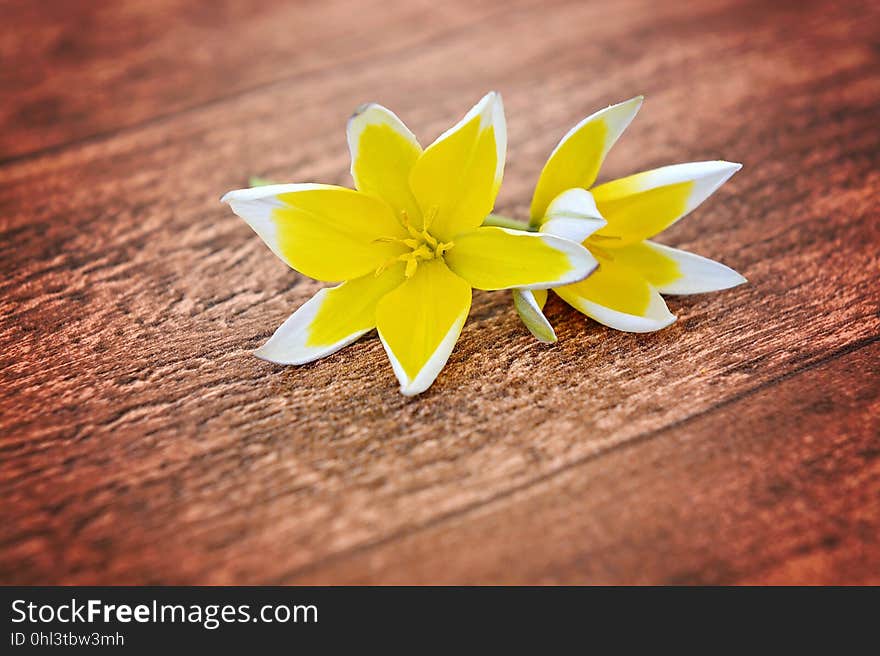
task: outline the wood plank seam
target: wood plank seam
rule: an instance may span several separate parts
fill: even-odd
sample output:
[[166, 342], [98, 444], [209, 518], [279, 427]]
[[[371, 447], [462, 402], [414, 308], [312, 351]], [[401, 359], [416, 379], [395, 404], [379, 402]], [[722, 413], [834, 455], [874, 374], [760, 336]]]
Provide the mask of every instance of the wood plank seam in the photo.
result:
[[[98, 132], [46, 147], [0, 159], [0, 168], [64, 152], [70, 148], [107, 141], [118, 136], [163, 123], [170, 120], [238, 99], [253, 93], [325, 75], [340, 67], [353, 66], [352, 62], [334, 62], [327, 65], [297, 72], [209, 99], [172, 112], [158, 114], [147, 119], [104, 131]], [[386, 52], [364, 63], [374, 67], [384, 61], [393, 60], [410, 52], [416, 52], [427, 46], [442, 42], [444, 38], [457, 37], [466, 32], [479, 31], [483, 28], [483, 24], [500, 16], [513, 13], [508, 5], [489, 14], [470, 25], [465, 30], [456, 26], [432, 36], [416, 44], [410, 44], [395, 50]], [[568, 5], [572, 0], [554, 0], [554, 2], [545, 2], [544, 5]], [[534, 7], [523, 5], [516, 8], [515, 13], [534, 11]]]
[[381, 538], [348, 548], [282, 574], [279, 581], [290, 581], [326, 565], [342, 561], [351, 556], [355, 556], [444, 524], [459, 517], [464, 516], [541, 484], [559, 475], [575, 469], [584, 464], [595, 461], [606, 455], [645, 443], [658, 436], [694, 421], [775, 386], [783, 382], [830, 363], [842, 357], [858, 351], [880, 341], [880, 335], [874, 335], [851, 343], [833, 351], [827, 355], [727, 398], [710, 407], [674, 422], [597, 451], [496, 494], [489, 498], [473, 502], [449, 512], [438, 515], [420, 525], [393, 532]]
[[[132, 96], [133, 111], [99, 113], [100, 99], [114, 100], [127, 91], [95, 96], [96, 112], [76, 116], [79, 91], [60, 114], [71, 126], [9, 142], [21, 153], [168, 113], [160, 123], [0, 170], [7, 275], [0, 402], [0, 481], [5, 492], [0, 579], [24, 582], [262, 582], [425, 581], [558, 581], [729, 582], [766, 565], [777, 580], [867, 580], [875, 570], [877, 498], [875, 359], [880, 322], [875, 292], [877, 156], [875, 51], [863, 9], [837, 5], [763, 8], [755, 1], [702, 3], [696, 12], [628, 0], [612, 10], [566, 6], [565, 12], [521, 14], [408, 53], [405, 61], [335, 51], [336, 44], [289, 66], [275, 58], [217, 63], [225, 73], [182, 102], [158, 102], [182, 87], [157, 67]], [[458, 110], [459, 100], [498, 84], [509, 108], [511, 157], [499, 208], [522, 217], [533, 181], [552, 145], [579, 116], [633, 88], [653, 99], [608, 161], [609, 178], [689, 158], [745, 161], [746, 169], [695, 216], [669, 231], [668, 242], [722, 261], [745, 273], [751, 283], [732, 292], [670, 301], [679, 321], [664, 334], [634, 338], [589, 323], [554, 298], [547, 310], [561, 337], [553, 351], [530, 342], [504, 294], [475, 294], [472, 318], [437, 392], [412, 405], [399, 399], [376, 337], [307, 368], [269, 368], [248, 353], [321, 284], [290, 274], [235, 217], [224, 216], [215, 196], [255, 173], [351, 185], [342, 122], [353, 105], [374, 93], [427, 136]], [[48, 63], [54, 78], [26, 96], [35, 105], [68, 76], [92, 89], [107, 60], [98, 54], [71, 70]], [[325, 71], [183, 115], [188, 103], [319, 67]], [[418, 13], [397, 21], [394, 39], [364, 40], [372, 53], [428, 40]], [[848, 551], [817, 547], [815, 556], [786, 555], [837, 534], [850, 531]], [[584, 43], [581, 30], [599, 17], [606, 28]], [[482, 45], [474, 68], [458, 65]], [[116, 76], [145, 65], [136, 55]], [[477, 23], [491, 6], [457, 23]], [[431, 35], [450, 27], [441, 17]], [[355, 66], [326, 66], [344, 58]]]

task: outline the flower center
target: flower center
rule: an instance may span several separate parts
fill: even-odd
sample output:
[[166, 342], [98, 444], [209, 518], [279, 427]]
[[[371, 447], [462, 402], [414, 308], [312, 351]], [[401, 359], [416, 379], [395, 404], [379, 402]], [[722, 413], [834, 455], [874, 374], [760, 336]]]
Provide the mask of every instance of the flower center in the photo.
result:
[[399, 243], [408, 247], [409, 251], [392, 258], [380, 266], [376, 271], [377, 276], [395, 263], [401, 261], [406, 263], [405, 272], [405, 277], [410, 278], [416, 273], [419, 263], [436, 259], [442, 259], [445, 253], [454, 246], [454, 242], [441, 242], [428, 231], [437, 213], [437, 208], [433, 208], [425, 216], [422, 230], [417, 230], [411, 223], [405, 210], [401, 211], [400, 222], [410, 236], [405, 238], [395, 237], [380, 237], [374, 241], [378, 242], [391, 243]]

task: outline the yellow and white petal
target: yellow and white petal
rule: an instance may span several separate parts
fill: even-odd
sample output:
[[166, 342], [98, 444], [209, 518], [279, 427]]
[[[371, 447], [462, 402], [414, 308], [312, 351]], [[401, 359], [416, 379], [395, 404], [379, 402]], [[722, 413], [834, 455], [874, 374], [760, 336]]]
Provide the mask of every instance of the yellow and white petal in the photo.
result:
[[627, 101], [607, 107], [582, 120], [567, 133], [552, 152], [542, 171], [533, 196], [530, 213], [533, 227], [539, 225], [553, 199], [565, 190], [576, 187], [587, 188], [592, 186], [607, 154], [637, 113], [643, 101], [643, 96], [638, 96]]
[[582, 243], [592, 234], [607, 224], [598, 209], [591, 193], [585, 189], [575, 188], [563, 192], [549, 205], [540, 232], [565, 238], [578, 243]]
[[380, 299], [401, 284], [404, 279], [403, 264], [389, 268], [379, 276], [372, 273], [346, 282], [336, 287], [322, 289], [303, 305], [280, 326], [266, 343], [253, 353], [258, 357], [279, 364], [296, 365], [308, 363], [333, 353], [356, 340], [375, 326], [376, 307]]
[[501, 96], [496, 92], [491, 92], [482, 99], [454, 126], [443, 134], [423, 152], [413, 168], [410, 178], [410, 186], [418, 201], [431, 233], [443, 241], [451, 241], [457, 234], [477, 227], [492, 210], [501, 182], [506, 154], [506, 126]]
[[645, 241], [612, 251], [615, 261], [635, 269], [642, 275], [661, 293], [678, 295], [702, 293], [727, 289], [747, 282], [744, 277], [732, 269], [718, 262], [692, 253], [649, 241]]
[[492, 290], [518, 288], [545, 289], [578, 281], [589, 275], [597, 265], [595, 258], [578, 243], [548, 234], [534, 233], [497, 227], [484, 226], [457, 236], [453, 246], [445, 255], [446, 261], [452, 271], [476, 288], [484, 290]]
[[644, 172], [596, 186], [592, 191], [598, 207], [608, 224], [596, 234], [618, 238], [617, 246], [644, 240], [658, 234], [696, 208], [741, 168], [741, 164], [722, 161], [705, 161], [668, 166]]
[[421, 222], [420, 208], [409, 186], [409, 177], [413, 167], [422, 152], [422, 148], [414, 135], [396, 115], [381, 105], [371, 103], [360, 106], [348, 121], [347, 135], [351, 156], [351, 174], [358, 190], [380, 196], [399, 213], [405, 211], [416, 226]]
[[547, 296], [547, 290], [540, 289], [536, 290], [516, 289], [513, 292], [514, 305], [519, 316], [532, 335], [542, 342], [550, 344], [556, 343], [557, 337], [552, 326], [542, 312]]
[[599, 269], [587, 279], [574, 284], [553, 289], [561, 298], [578, 310], [602, 324], [618, 330], [630, 332], [651, 332], [664, 328], [675, 321], [675, 316], [671, 314], [659, 292], [635, 270], [619, 263], [601, 258]]
[[472, 292], [468, 284], [449, 270], [441, 259], [435, 259], [419, 265], [415, 274], [379, 301], [376, 314], [378, 333], [405, 395], [414, 395], [425, 391], [434, 381], [448, 359], [459, 336], [470, 309]]
[[340, 281], [358, 277], [376, 269], [407, 249], [404, 245], [387, 241], [386, 237], [407, 237], [406, 233], [387, 203], [371, 195], [336, 186], [315, 184], [282, 184], [235, 190], [226, 194], [221, 200], [229, 204], [234, 212], [246, 221], [280, 259], [296, 270], [310, 277], [325, 281]]

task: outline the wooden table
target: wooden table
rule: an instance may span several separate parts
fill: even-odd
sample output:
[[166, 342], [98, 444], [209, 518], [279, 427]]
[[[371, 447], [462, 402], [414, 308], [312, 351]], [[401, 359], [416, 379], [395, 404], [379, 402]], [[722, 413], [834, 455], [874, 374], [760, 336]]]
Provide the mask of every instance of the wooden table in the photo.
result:
[[[880, 229], [880, 4], [869, 2], [572, 2], [194, 2], [179, 0], [35, 3], [4, 1], [0, 41], [0, 285], [0, 583], [880, 583], [880, 303], [878, 297]], [[611, 332], [552, 299], [547, 310], [561, 340], [553, 348], [539, 344], [522, 329], [506, 293], [476, 293], [471, 318], [447, 367], [427, 395], [404, 399], [375, 335], [323, 361], [299, 368], [273, 367], [249, 353], [320, 286], [288, 270], [218, 198], [255, 174], [281, 180], [350, 184], [344, 124], [356, 105], [374, 99], [395, 109], [427, 143], [493, 87], [504, 95], [509, 125], [509, 158], [498, 211], [525, 218], [533, 184], [547, 153], [571, 124], [602, 106], [644, 92], [646, 104], [603, 168], [603, 180], [674, 162], [721, 158], [745, 163], [742, 171], [697, 211], [663, 235], [664, 241], [725, 262], [748, 276], [749, 284], [727, 292], [669, 300], [679, 322], [657, 334]]]

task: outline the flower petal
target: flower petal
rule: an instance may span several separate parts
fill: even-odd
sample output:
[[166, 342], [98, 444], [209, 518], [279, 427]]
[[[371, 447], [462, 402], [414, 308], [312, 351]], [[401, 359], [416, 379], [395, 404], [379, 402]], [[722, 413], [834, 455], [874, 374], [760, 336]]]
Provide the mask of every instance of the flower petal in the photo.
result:
[[453, 271], [478, 289], [489, 290], [516, 288], [548, 288], [581, 280], [596, 268], [596, 260], [587, 250], [575, 242], [547, 234], [533, 233], [497, 227], [484, 226], [457, 236], [453, 247], [445, 255], [446, 262]]
[[441, 260], [437, 259], [419, 264], [416, 273], [379, 302], [376, 314], [379, 335], [405, 396], [424, 392], [433, 382], [447, 361], [462, 329], [471, 305], [471, 288], [466, 282], [451, 272]]
[[[595, 187], [592, 191], [599, 209], [609, 224], [596, 235], [619, 238], [618, 246], [641, 241], [661, 232], [697, 207], [737, 171], [741, 168], [741, 164], [722, 161], [706, 161], [667, 166], [609, 182]], [[615, 246], [609, 242], [608, 247]]]
[[578, 310], [597, 321], [609, 327], [628, 332], [650, 332], [666, 327], [675, 321], [675, 316], [671, 314], [659, 293], [635, 270], [618, 262], [600, 258], [600, 265], [597, 271], [588, 278], [575, 284], [553, 289], [561, 298]]
[[643, 96], [638, 96], [627, 101], [607, 107], [582, 120], [567, 133], [552, 152], [542, 171], [534, 193], [530, 211], [533, 225], [538, 226], [552, 200], [565, 190], [577, 187], [588, 188], [593, 185], [606, 155], [637, 113], [643, 101]]
[[375, 326], [376, 306], [380, 299], [404, 281], [403, 265], [396, 265], [378, 276], [372, 273], [346, 282], [336, 287], [322, 289], [303, 305], [280, 326], [266, 343], [253, 353], [260, 358], [279, 364], [302, 364], [313, 361], [333, 353], [356, 340]]
[[575, 188], [566, 191], [557, 196], [547, 209], [541, 228], [541, 232], [551, 234], [568, 239], [577, 243], [582, 243], [592, 234], [607, 224], [598, 209], [591, 193], [585, 189]]
[[663, 294], [691, 294], [717, 291], [730, 288], [746, 282], [745, 278], [732, 269], [720, 263], [692, 253], [649, 241], [645, 241], [612, 251], [615, 260], [636, 270], [648, 280], [650, 284]]
[[409, 177], [415, 163], [423, 151], [414, 135], [394, 113], [380, 105], [372, 103], [360, 106], [348, 121], [347, 134], [351, 157], [351, 174], [358, 190], [382, 197], [397, 213], [406, 212], [416, 226], [421, 220], [421, 212], [409, 186]]
[[405, 237], [406, 233], [391, 209], [384, 201], [364, 193], [336, 186], [313, 184], [282, 184], [235, 190], [226, 194], [220, 201], [228, 203], [236, 214], [245, 219], [277, 256], [294, 269], [312, 278], [327, 281], [339, 281], [358, 277], [376, 269], [406, 249], [404, 245], [377, 240], [387, 237]]
[[534, 290], [522, 290], [525, 291], [530, 291], [536, 302], [539, 308], [539, 309], [543, 310], [548, 298], [548, 289], [536, 289]]
[[410, 178], [410, 184], [433, 234], [444, 241], [450, 241], [459, 233], [478, 227], [492, 209], [501, 183], [506, 152], [506, 127], [501, 96], [496, 92], [491, 92], [482, 99], [453, 127], [442, 135], [426, 149], [414, 166]]
[[547, 290], [514, 289], [513, 293], [514, 305], [523, 323], [538, 340], [544, 343], [556, 343], [557, 337], [553, 328], [542, 312], [547, 296]]

